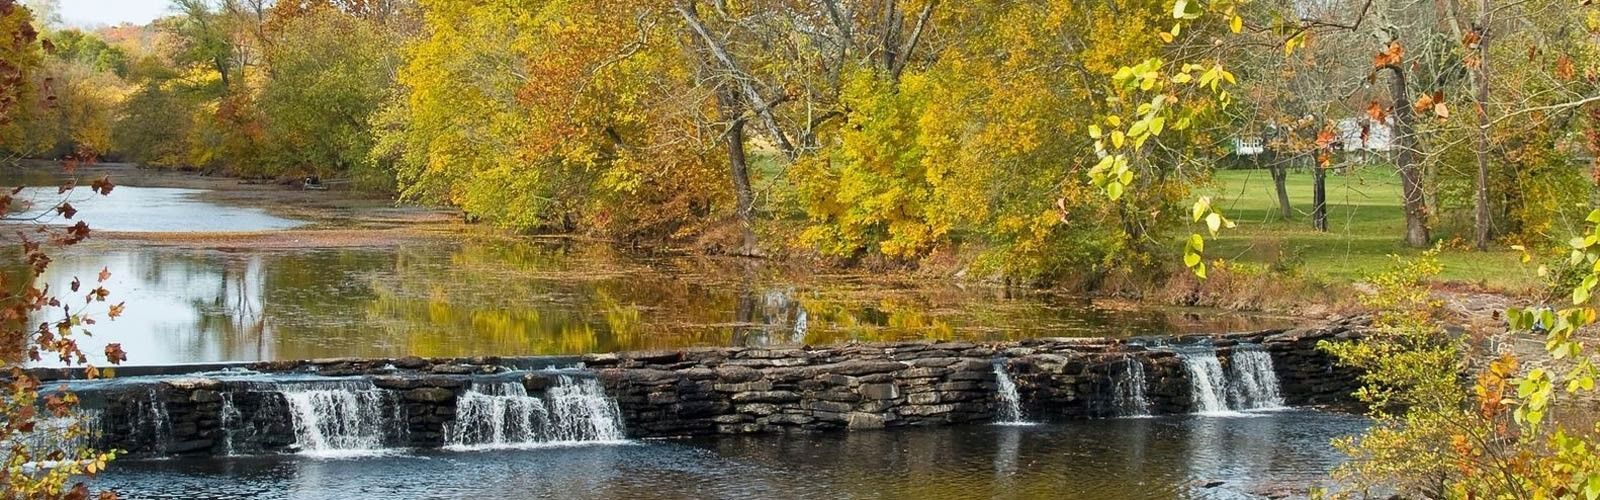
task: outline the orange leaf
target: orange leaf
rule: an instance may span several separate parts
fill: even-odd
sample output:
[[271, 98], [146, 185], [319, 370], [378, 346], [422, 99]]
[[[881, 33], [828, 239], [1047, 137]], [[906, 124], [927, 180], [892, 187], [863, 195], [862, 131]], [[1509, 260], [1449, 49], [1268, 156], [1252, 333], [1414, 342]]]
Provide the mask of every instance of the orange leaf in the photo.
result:
[[1570, 80], [1574, 78], [1575, 74], [1575, 70], [1574, 65], [1570, 57], [1564, 54], [1559, 57], [1556, 62], [1556, 73], [1558, 77], [1564, 80]]
[[111, 275], [109, 271], [108, 267], [103, 267], [103, 269], [99, 272], [98, 277], [98, 281], [103, 283], [109, 279]]
[[1335, 141], [1335, 135], [1332, 129], [1328, 128], [1323, 128], [1317, 135], [1316, 143], [1319, 148], [1327, 148]]
[[1417, 113], [1425, 113], [1432, 109], [1435, 102], [1432, 96], [1428, 94], [1422, 94], [1413, 105], [1414, 109]]
[[1371, 101], [1367, 107], [1366, 111], [1372, 121], [1381, 123], [1386, 122], [1387, 113], [1387, 109], [1376, 101]]

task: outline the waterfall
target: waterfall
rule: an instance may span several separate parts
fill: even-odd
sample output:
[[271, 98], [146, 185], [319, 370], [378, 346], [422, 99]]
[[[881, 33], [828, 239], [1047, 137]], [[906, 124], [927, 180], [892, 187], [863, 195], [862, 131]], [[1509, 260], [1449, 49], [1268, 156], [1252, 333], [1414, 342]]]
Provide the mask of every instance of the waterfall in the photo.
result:
[[1197, 412], [1215, 414], [1241, 410], [1264, 409], [1281, 407], [1283, 403], [1270, 354], [1255, 346], [1239, 345], [1231, 352], [1229, 369], [1225, 371], [1213, 348], [1187, 349], [1179, 352], [1191, 383], [1191, 400]]
[[220, 431], [222, 435], [222, 443], [224, 455], [229, 456], [234, 455], [234, 435], [238, 431], [243, 418], [242, 414], [235, 405], [232, 392], [221, 392], [221, 407], [219, 411], [220, 423]]
[[997, 394], [1000, 400], [1000, 404], [996, 411], [996, 423], [1002, 425], [1032, 425], [1026, 419], [1026, 415], [1020, 404], [1020, 396], [1016, 385], [1012, 379], [1005, 370], [1003, 361], [997, 361], [992, 365], [997, 384]]
[[1123, 417], [1149, 416], [1151, 412], [1146, 394], [1146, 383], [1144, 364], [1132, 355], [1124, 355], [1122, 365], [1123, 369], [1120, 376], [1114, 378], [1113, 393], [1113, 410], [1116, 416]]
[[290, 388], [280, 391], [288, 404], [297, 444], [304, 454], [319, 456], [349, 456], [370, 454], [383, 451], [387, 436], [404, 432], [405, 419], [402, 414], [402, 407], [392, 394], [374, 387], [368, 381], [350, 381], [340, 383], [331, 388]]
[[153, 387], [147, 390], [145, 399], [135, 402], [135, 414], [132, 428], [141, 435], [149, 440], [150, 450], [157, 452], [165, 452], [170, 442], [172, 424], [169, 415], [166, 401]]
[[598, 382], [591, 378], [578, 379], [567, 375], [558, 375], [543, 399], [529, 394], [521, 381], [475, 382], [457, 399], [456, 420], [446, 426], [447, 448], [458, 450], [474, 450], [535, 447], [566, 444], [618, 442], [625, 439], [618, 404], [606, 395]]
[[1191, 401], [1195, 409], [1202, 413], [1218, 413], [1228, 411], [1227, 400], [1226, 377], [1214, 349], [1208, 348], [1202, 351], [1190, 351], [1182, 354], [1183, 363], [1191, 383]]
[[1260, 349], [1240, 346], [1232, 352], [1230, 359], [1230, 381], [1228, 393], [1230, 406], [1235, 409], [1264, 409], [1283, 407], [1283, 400], [1280, 394], [1279, 385], [1270, 354]]

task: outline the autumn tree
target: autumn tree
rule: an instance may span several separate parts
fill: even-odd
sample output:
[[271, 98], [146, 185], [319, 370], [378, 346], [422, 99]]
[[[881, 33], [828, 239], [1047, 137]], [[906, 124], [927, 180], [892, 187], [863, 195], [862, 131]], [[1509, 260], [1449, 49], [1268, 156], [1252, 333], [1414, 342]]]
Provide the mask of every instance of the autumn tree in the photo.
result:
[[[44, 283], [51, 253], [86, 240], [91, 232], [84, 221], [72, 223], [76, 213], [69, 196], [84, 191], [71, 180], [56, 189], [45, 188], [25, 193], [23, 188], [9, 189], [0, 195], [0, 219], [10, 222], [5, 244], [17, 249], [12, 258], [20, 259], [0, 271], [0, 361], [6, 374], [4, 390], [0, 392], [0, 441], [5, 460], [0, 465], [0, 486], [8, 498], [86, 498], [91, 493], [84, 479], [101, 472], [116, 453], [95, 450], [81, 444], [96, 431], [75, 412], [78, 399], [64, 388], [46, 388], [24, 368], [48, 356], [68, 366], [83, 366], [91, 379], [103, 375], [75, 343], [99, 319], [115, 319], [123, 310], [123, 304], [107, 305], [111, 292], [104, 287], [108, 271], [84, 281], [75, 277], [64, 294]], [[42, 104], [29, 88], [44, 49], [31, 22], [31, 12], [10, 0], [0, 0], [0, 43], [7, 44], [0, 58], [0, 127], [22, 115], [21, 109]], [[119, 344], [109, 344], [103, 356], [112, 366], [127, 359]], [[90, 188], [96, 195], [108, 195], [114, 187], [107, 178], [94, 181]], [[68, 224], [44, 225], [38, 221], [60, 221]], [[115, 498], [109, 491], [100, 497]]]

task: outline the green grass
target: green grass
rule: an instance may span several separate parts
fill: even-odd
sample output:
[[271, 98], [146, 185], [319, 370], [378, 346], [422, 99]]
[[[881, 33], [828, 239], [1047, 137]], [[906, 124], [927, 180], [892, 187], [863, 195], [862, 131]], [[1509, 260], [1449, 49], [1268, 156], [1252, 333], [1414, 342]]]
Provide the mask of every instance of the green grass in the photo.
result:
[[[1290, 172], [1286, 184], [1294, 215], [1290, 221], [1281, 220], [1271, 176], [1268, 170], [1223, 170], [1214, 175], [1214, 185], [1199, 191], [1211, 195], [1224, 214], [1238, 223], [1238, 230], [1225, 232], [1207, 251], [1210, 256], [1262, 264], [1287, 263], [1309, 273], [1337, 282], [1356, 281], [1373, 272], [1385, 269], [1392, 263], [1391, 254], [1410, 256], [1421, 251], [1403, 246], [1405, 222], [1400, 204], [1400, 182], [1391, 167], [1381, 165], [1355, 168], [1343, 175], [1330, 173], [1327, 180], [1328, 232], [1316, 232], [1311, 226], [1313, 176], [1308, 172]], [[1505, 290], [1523, 290], [1537, 285], [1535, 273], [1518, 262], [1519, 253], [1505, 249], [1477, 252], [1462, 250], [1457, 235], [1435, 231], [1434, 238], [1448, 242], [1439, 259], [1444, 269], [1439, 279]]]

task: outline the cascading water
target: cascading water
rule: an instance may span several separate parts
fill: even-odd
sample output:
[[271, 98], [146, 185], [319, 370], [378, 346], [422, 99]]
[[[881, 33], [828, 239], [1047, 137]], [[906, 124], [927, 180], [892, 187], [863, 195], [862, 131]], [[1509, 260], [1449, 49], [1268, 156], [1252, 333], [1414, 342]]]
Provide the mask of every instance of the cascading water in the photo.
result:
[[591, 378], [577, 379], [563, 374], [557, 380], [557, 384], [548, 390], [547, 395], [550, 399], [552, 419], [555, 441], [619, 441], [625, 439], [618, 404], [607, 396], [597, 380]]
[[149, 388], [145, 398], [135, 403], [135, 421], [133, 422], [135, 430], [147, 440], [152, 451], [165, 452], [170, 441], [172, 423], [170, 419], [166, 400], [153, 388]]
[[997, 361], [992, 365], [997, 385], [997, 395], [1001, 403], [996, 411], [996, 423], [1002, 425], [1032, 425], [1026, 419], [1026, 415], [1020, 404], [1020, 395], [1016, 384], [1005, 370], [1003, 362]]
[[1121, 374], [1114, 379], [1113, 392], [1113, 410], [1116, 416], [1123, 417], [1149, 416], [1151, 412], [1146, 394], [1146, 383], [1144, 364], [1130, 354], [1123, 357]]
[[1208, 348], [1204, 350], [1193, 350], [1182, 353], [1183, 364], [1191, 382], [1191, 403], [1200, 413], [1218, 413], [1228, 411], [1227, 400], [1226, 376], [1214, 349]]
[[1270, 354], [1255, 346], [1239, 345], [1231, 352], [1229, 370], [1224, 370], [1213, 348], [1186, 349], [1179, 352], [1191, 383], [1191, 398], [1194, 408], [1200, 413], [1227, 413], [1233, 411], [1274, 408], [1281, 407], [1283, 403]]
[[463, 450], [519, 448], [568, 444], [617, 442], [625, 439], [618, 404], [606, 395], [595, 379], [558, 375], [543, 399], [529, 394], [521, 381], [475, 382], [457, 399], [456, 418], [446, 429], [448, 449]]
[[1229, 405], [1235, 409], [1265, 409], [1282, 407], [1284, 402], [1280, 394], [1279, 385], [1270, 354], [1262, 350], [1240, 346], [1233, 351], [1230, 360], [1230, 382], [1228, 388]]
[[340, 381], [329, 387], [319, 385], [308, 388], [286, 388], [281, 393], [288, 404], [297, 444], [304, 454], [319, 456], [339, 456], [381, 453], [385, 448], [386, 438], [403, 433], [405, 429], [402, 407], [392, 394], [374, 387], [367, 380]]
[[233, 393], [224, 391], [221, 395], [221, 407], [219, 412], [223, 451], [225, 455], [230, 456], [234, 455], [234, 436], [239, 430], [243, 416], [234, 403]]

